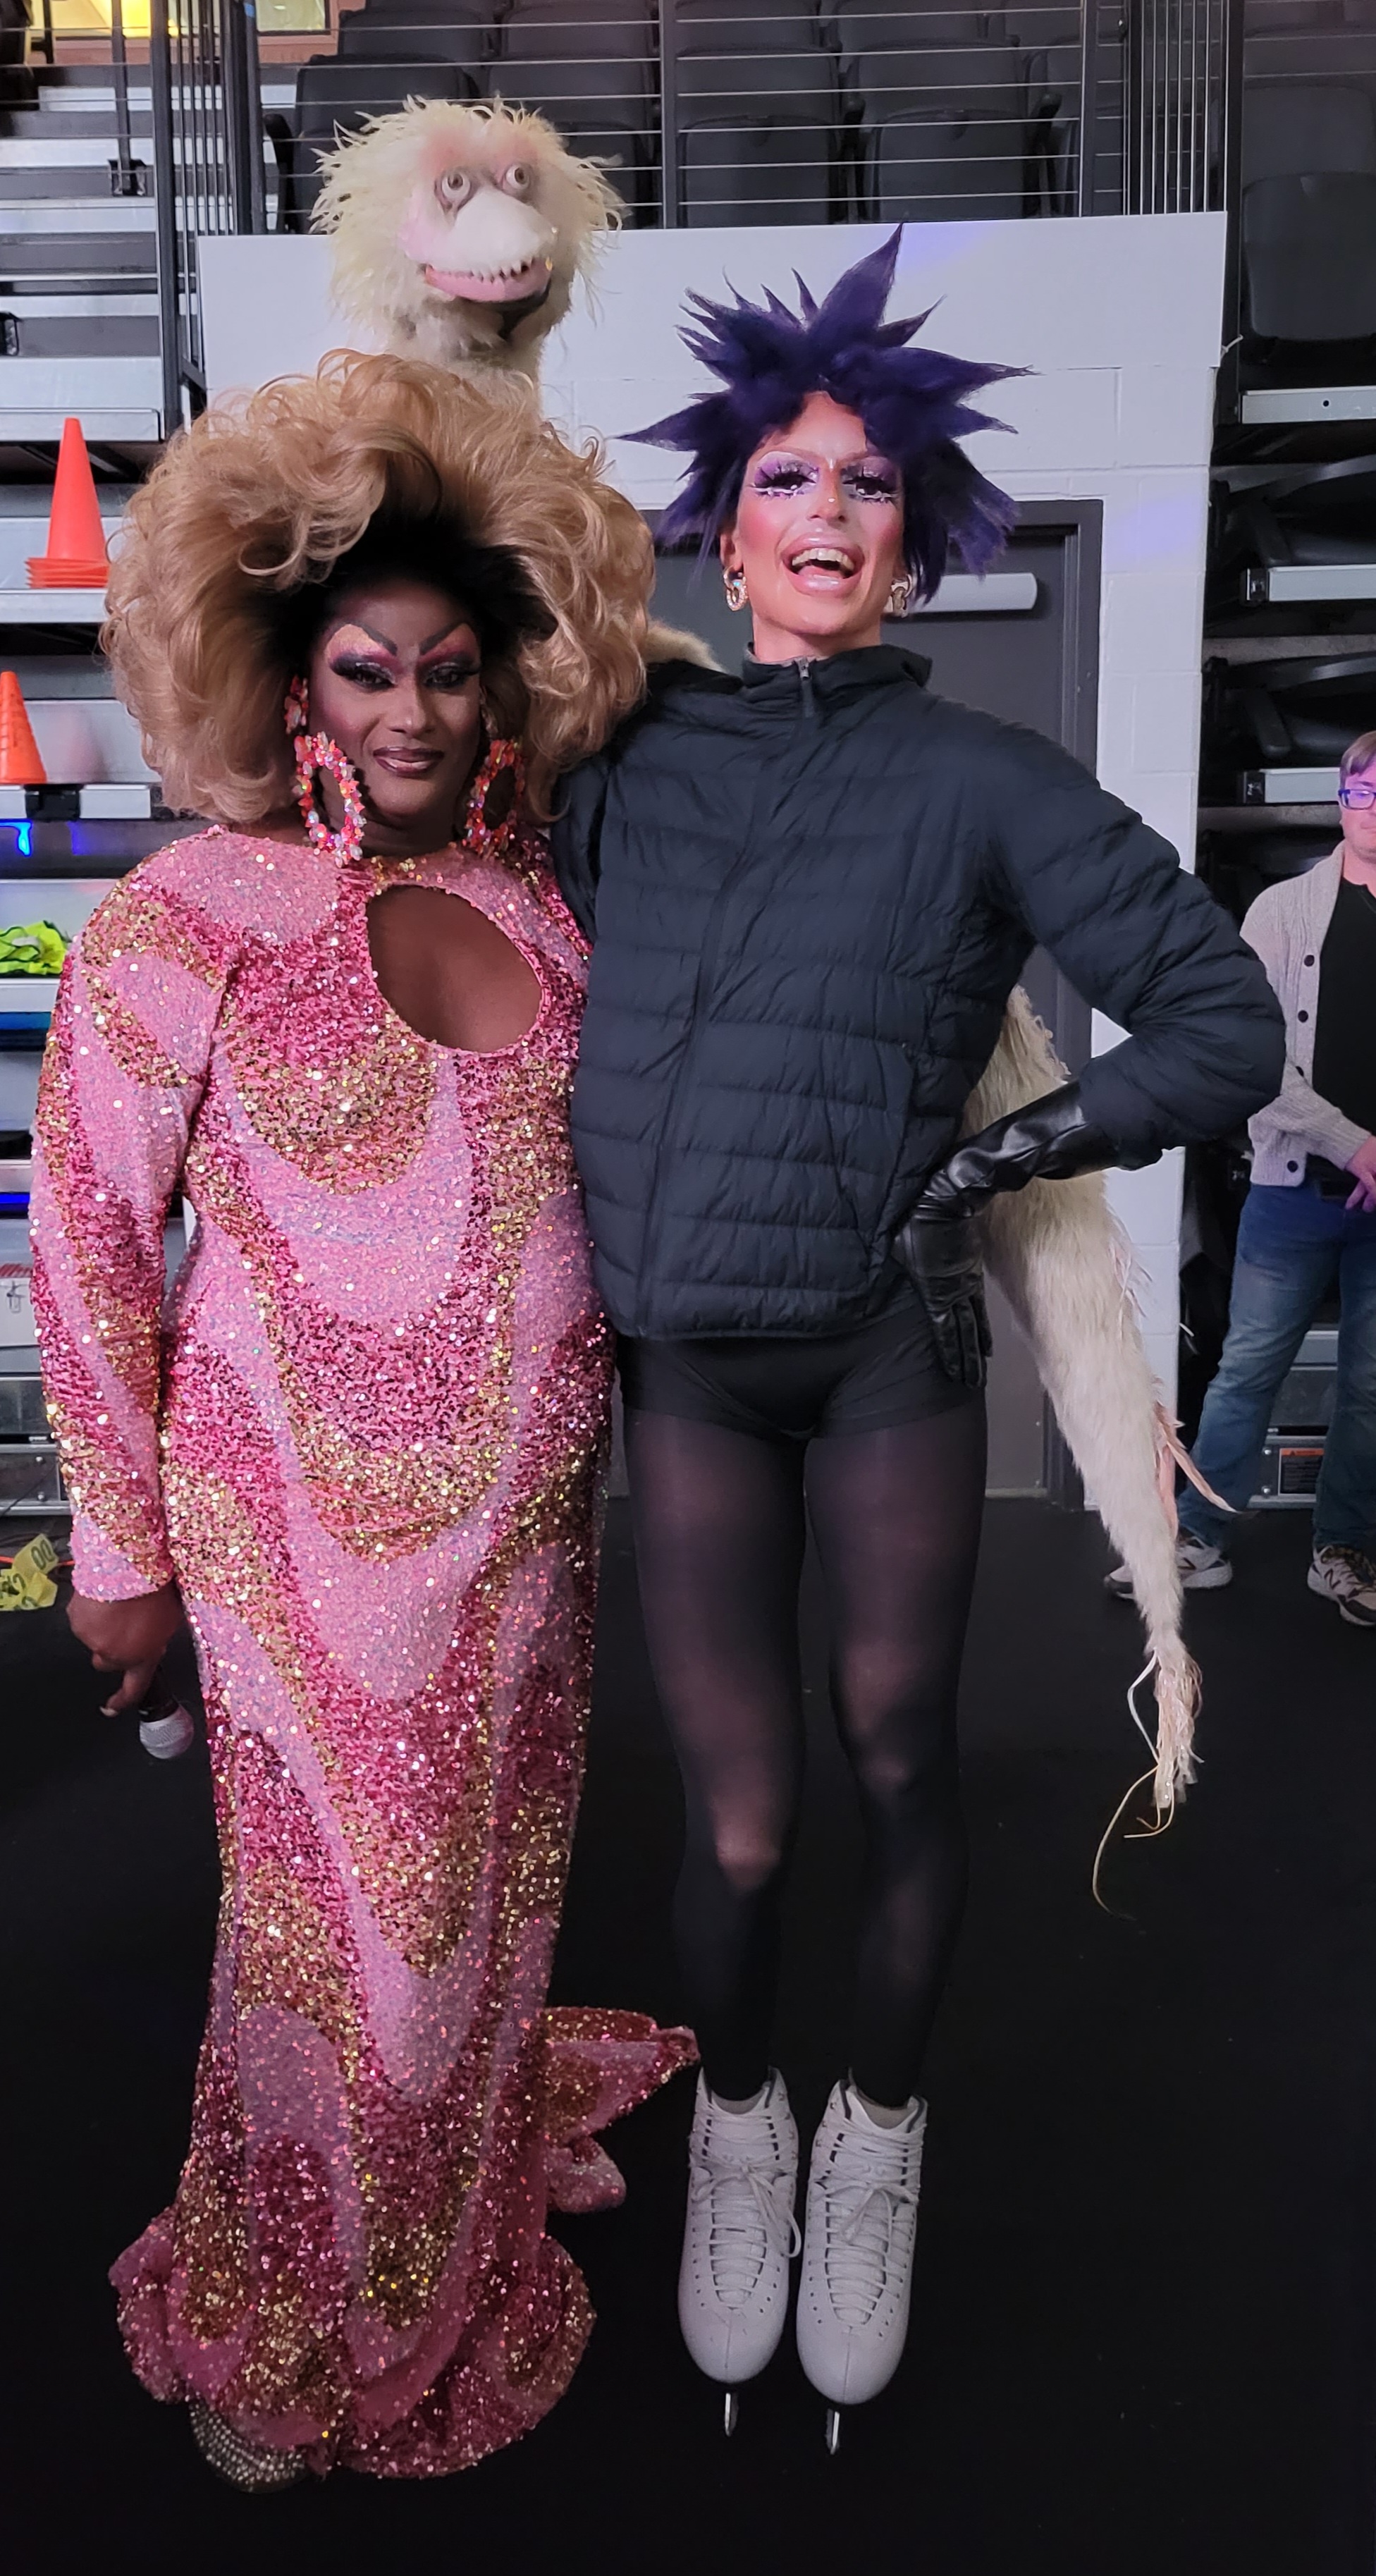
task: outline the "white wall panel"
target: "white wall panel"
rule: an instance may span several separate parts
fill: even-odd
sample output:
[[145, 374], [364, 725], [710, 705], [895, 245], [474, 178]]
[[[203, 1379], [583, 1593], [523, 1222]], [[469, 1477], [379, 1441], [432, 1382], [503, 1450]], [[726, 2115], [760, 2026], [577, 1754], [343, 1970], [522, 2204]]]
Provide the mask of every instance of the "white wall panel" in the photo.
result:
[[[1222, 299], [1224, 218], [1187, 216], [907, 226], [892, 311], [934, 311], [927, 335], [942, 348], [1028, 370], [982, 398], [1009, 430], [989, 430], [969, 443], [979, 465], [1019, 499], [1100, 498], [1104, 511], [1099, 738], [1099, 774], [1193, 861], [1207, 478]], [[681, 405], [708, 382], [677, 336], [686, 291], [722, 295], [731, 283], [753, 298], [765, 284], [790, 297], [797, 267], [818, 294], [887, 233], [881, 226], [625, 232], [608, 243], [592, 298], [582, 295], [546, 353], [545, 406], [567, 433], [605, 439], [613, 475], [642, 506], [662, 505], [678, 482], [679, 460], [624, 435]], [[211, 395], [308, 367], [351, 336], [330, 306], [328, 243], [279, 237], [208, 240], [200, 246], [208, 373]], [[1174, 1284], [1179, 1202], [1178, 1157], [1159, 1176], [1120, 1175], [1112, 1189], [1144, 1266], [1151, 1354], [1167, 1389], [1174, 1387]], [[1114, 1031], [1095, 1016], [1095, 1046], [1114, 1043]]]

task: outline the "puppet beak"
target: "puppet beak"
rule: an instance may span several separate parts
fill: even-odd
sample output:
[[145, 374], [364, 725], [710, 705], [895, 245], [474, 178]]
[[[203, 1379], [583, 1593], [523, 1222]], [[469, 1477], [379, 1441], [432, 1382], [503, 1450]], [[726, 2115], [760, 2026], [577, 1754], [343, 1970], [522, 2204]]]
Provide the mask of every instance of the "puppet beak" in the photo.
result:
[[552, 262], [545, 259], [529, 261], [520, 269], [491, 275], [476, 271], [445, 270], [426, 263], [423, 272], [428, 287], [447, 298], [501, 306], [519, 302], [532, 309], [547, 298], [552, 278]]
[[538, 209], [514, 199], [482, 177], [462, 203], [451, 208], [432, 187], [418, 188], [398, 236], [400, 246], [422, 269], [429, 288], [442, 297], [502, 308], [520, 304], [532, 310], [548, 296], [557, 236]]

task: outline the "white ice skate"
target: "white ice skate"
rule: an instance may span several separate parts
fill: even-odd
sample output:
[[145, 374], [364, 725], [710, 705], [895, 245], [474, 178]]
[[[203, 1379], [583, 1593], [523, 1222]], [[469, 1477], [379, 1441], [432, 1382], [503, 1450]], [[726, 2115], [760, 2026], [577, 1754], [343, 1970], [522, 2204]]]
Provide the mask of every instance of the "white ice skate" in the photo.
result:
[[786, 2319], [789, 2261], [801, 2243], [793, 2211], [798, 2165], [798, 2138], [783, 2079], [773, 2070], [763, 2097], [751, 2112], [727, 2111], [715, 2104], [700, 2073], [690, 2142], [688, 2207], [679, 2284], [679, 2317], [687, 2350], [702, 2372], [725, 2386], [724, 2425], [728, 2434], [736, 2427], [736, 2388], [762, 2371], [779, 2345]]
[[808, 2380], [828, 2401], [826, 2437], [829, 2451], [838, 2447], [841, 2406], [865, 2402], [886, 2387], [902, 2356], [907, 2332], [926, 2105], [914, 2100], [909, 2116], [897, 2127], [883, 2128], [869, 2118], [850, 2084], [834, 2087], [813, 2145], [807, 2196], [804, 2246], [797, 2319], [798, 2350]]

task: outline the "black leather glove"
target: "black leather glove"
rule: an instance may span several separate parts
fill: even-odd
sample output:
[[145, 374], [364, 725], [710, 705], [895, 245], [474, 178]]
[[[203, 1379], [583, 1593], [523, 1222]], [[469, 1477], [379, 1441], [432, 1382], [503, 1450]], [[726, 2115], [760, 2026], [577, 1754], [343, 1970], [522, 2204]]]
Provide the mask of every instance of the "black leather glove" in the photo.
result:
[[1073, 1081], [995, 1122], [958, 1147], [928, 1179], [913, 1215], [923, 1221], [978, 1214], [996, 1193], [1022, 1189], [1030, 1180], [1068, 1178], [1114, 1165], [1132, 1169], [1159, 1158], [1155, 1151], [1136, 1155], [1126, 1152], [1085, 1117], [1078, 1082]]
[[974, 1221], [961, 1215], [925, 1217], [915, 1211], [895, 1238], [894, 1254], [917, 1287], [933, 1329], [933, 1337], [942, 1369], [952, 1381], [976, 1390], [984, 1385], [991, 1340], [983, 1293], [983, 1269]]
[[1155, 1156], [1130, 1157], [1085, 1118], [1077, 1082], [1072, 1082], [994, 1123], [963, 1144], [930, 1176], [914, 1209], [895, 1237], [893, 1253], [919, 1290], [931, 1321], [941, 1364], [952, 1381], [976, 1388], [984, 1383], [990, 1338], [983, 1296], [982, 1267], [973, 1220], [997, 1191], [1020, 1189], [1034, 1178], [1064, 1178], [1116, 1164], [1130, 1169]]

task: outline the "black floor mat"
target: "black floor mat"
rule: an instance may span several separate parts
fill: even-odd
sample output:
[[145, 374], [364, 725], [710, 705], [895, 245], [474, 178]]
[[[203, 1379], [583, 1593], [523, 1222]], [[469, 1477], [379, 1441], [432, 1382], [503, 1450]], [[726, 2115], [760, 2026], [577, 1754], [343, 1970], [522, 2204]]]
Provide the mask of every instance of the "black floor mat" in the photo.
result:
[[[181, 2412], [149, 2401], [123, 2365], [104, 2270], [170, 2195], [182, 2149], [216, 1897], [204, 1759], [157, 1767], [96, 1706], [99, 1690], [55, 1613], [0, 1620], [5, 1798], [0, 1963], [6, 2005], [5, 2214], [5, 2562], [16, 2576], [59, 2576], [112, 2554], [143, 2569], [274, 2576], [402, 2561], [538, 2570], [828, 2569], [843, 2560], [943, 2576], [1365, 2576], [1372, 2560], [1372, 2024], [1376, 1987], [1376, 1645], [1306, 1593], [1304, 1516], [1264, 1517], [1241, 1535], [1238, 1582], [1189, 1606], [1207, 1682], [1200, 1785], [1168, 1837], [1114, 1846], [1098, 1911], [1088, 1885], [1097, 1836], [1137, 1764], [1123, 1696], [1137, 1635], [1132, 1614], [1102, 1597], [1098, 1525], [1010, 1502], [991, 1506], [965, 1693], [966, 1778], [976, 1857], [969, 1923], [930, 2066], [932, 2109], [911, 2348], [891, 2391], [847, 2420], [838, 2458], [824, 2454], [821, 2412], [787, 2345], [722, 2439], [717, 2396], [686, 2363], [673, 2321], [686, 2080], [612, 2134], [632, 2195], [619, 2216], [560, 2224], [589, 2278], [600, 2321], [571, 2395], [530, 2439], [466, 2476], [423, 2487], [339, 2478], [271, 2499], [243, 2499], [213, 2480], [193, 2452]], [[677, 1785], [648, 1689], [622, 1505], [609, 1531], [592, 1761], [556, 1982], [559, 1996], [677, 2011], [665, 1916], [678, 1832]], [[808, 1596], [813, 1755], [777, 2047], [805, 2121], [844, 2062], [848, 1942], [858, 1857], [847, 1783], [826, 1722], [817, 1603]]]

